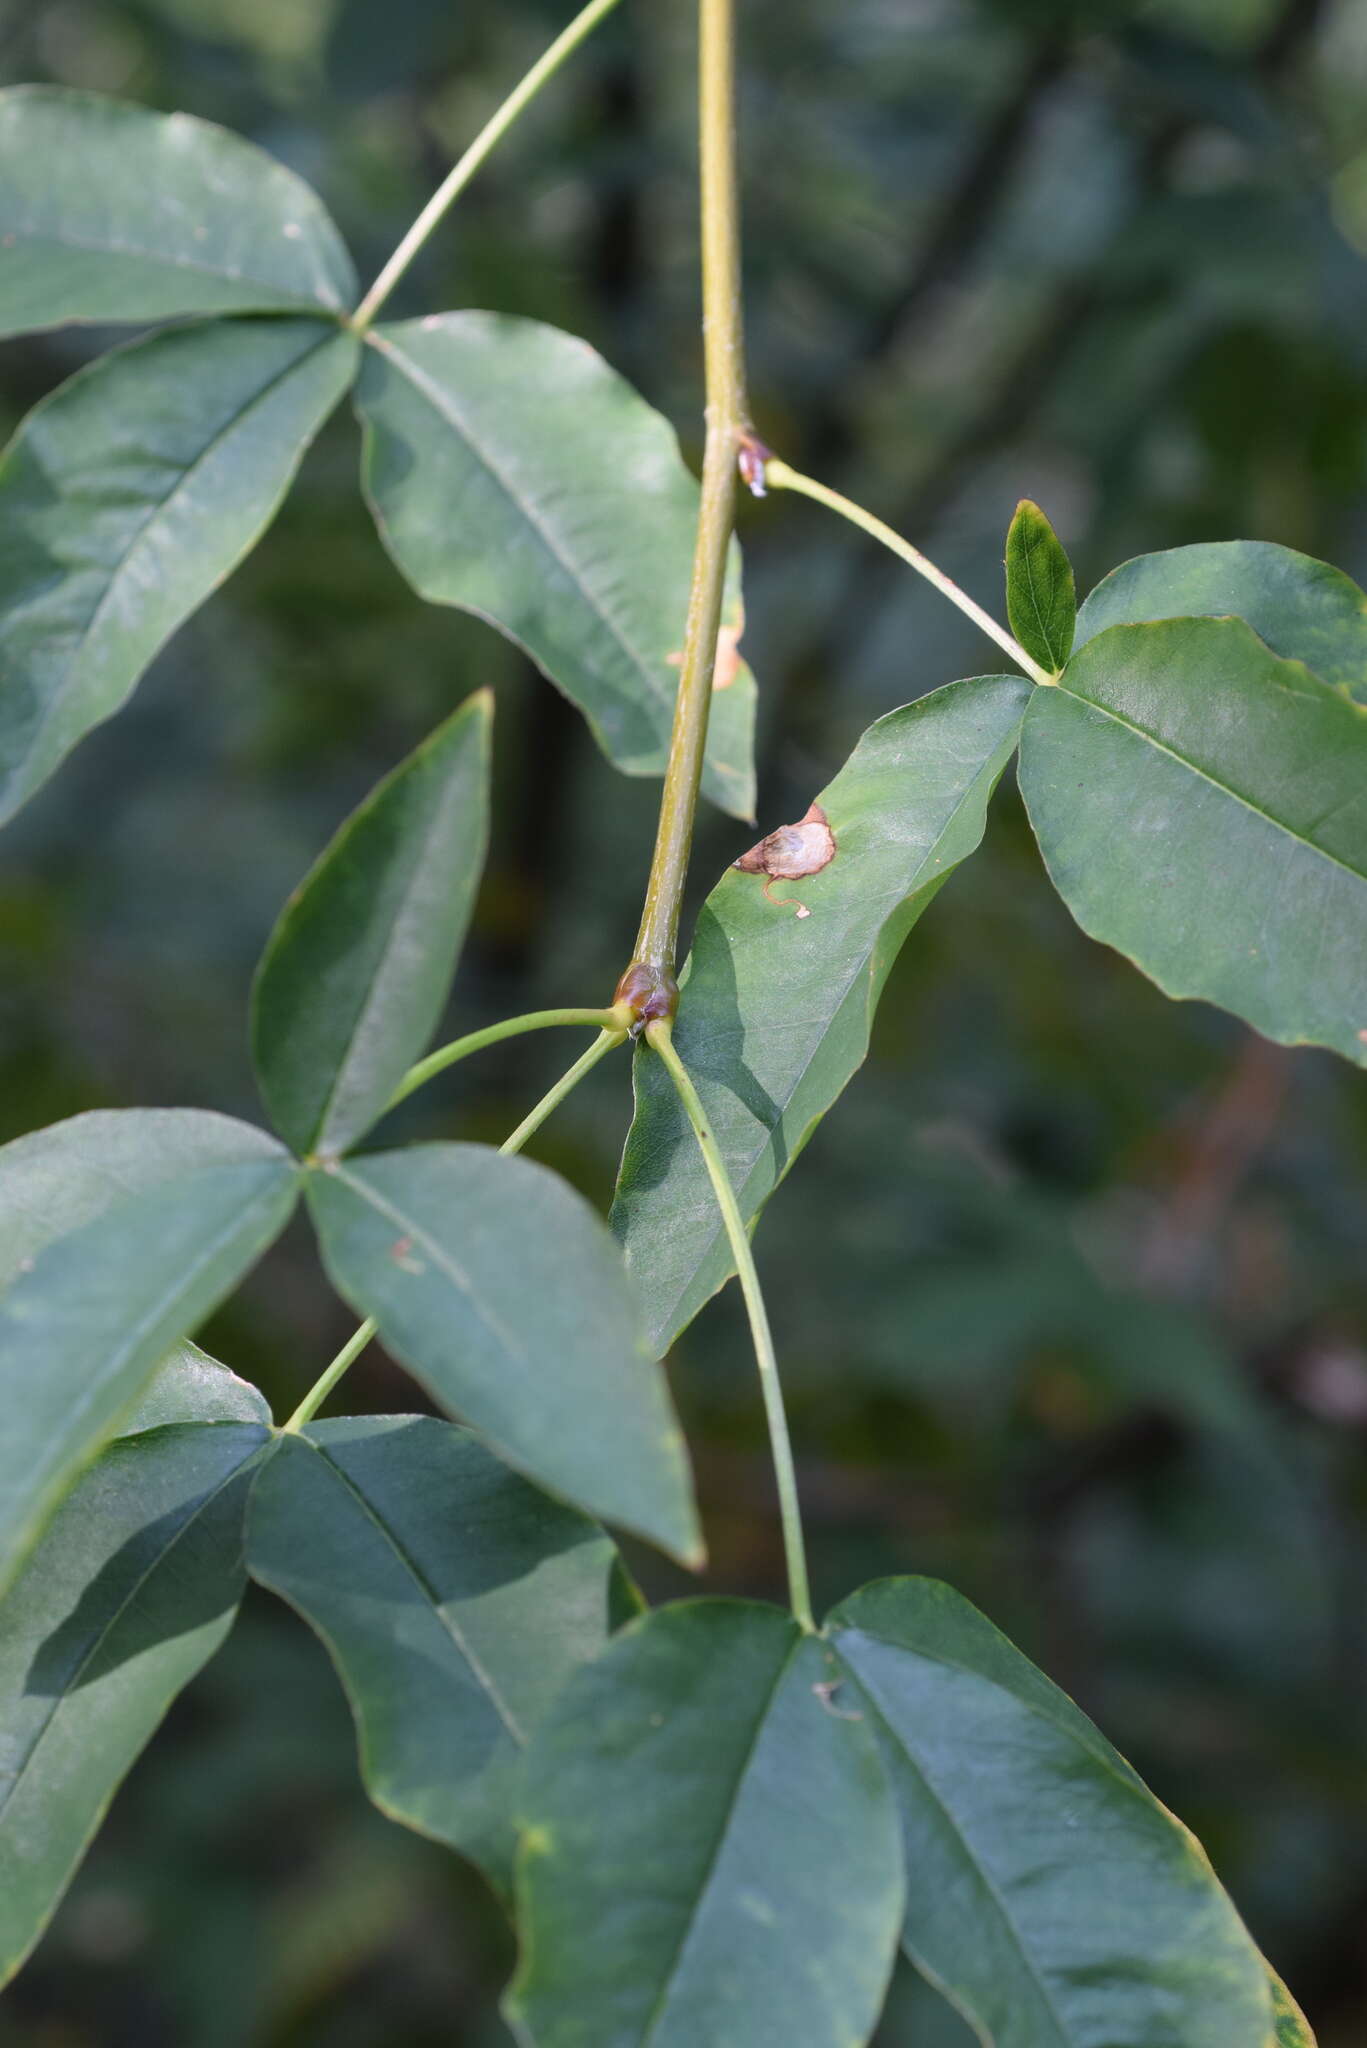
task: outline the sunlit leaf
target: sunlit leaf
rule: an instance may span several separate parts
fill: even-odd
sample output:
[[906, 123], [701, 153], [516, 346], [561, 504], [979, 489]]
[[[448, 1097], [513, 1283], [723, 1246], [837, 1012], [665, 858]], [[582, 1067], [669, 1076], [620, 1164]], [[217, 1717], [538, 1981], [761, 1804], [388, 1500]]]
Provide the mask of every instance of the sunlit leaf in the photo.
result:
[[[585, 342], [535, 321], [464, 311], [378, 328], [370, 334], [357, 393], [366, 435], [364, 482], [383, 538], [401, 570], [423, 597], [478, 613], [515, 640], [584, 714], [606, 755], [628, 774], [662, 773], [679, 676], [699, 490], [683, 462], [673, 430]], [[733, 561], [703, 786], [712, 800], [741, 818], [753, 815], [754, 681], [734, 651], [741, 615], [738, 556]]]
[[[1019, 678], [991, 677], [955, 683], [883, 718], [866, 731], [846, 765], [817, 800], [834, 840], [835, 854], [812, 875], [784, 880], [729, 870], [702, 907], [685, 971], [674, 1041], [693, 1075], [747, 1217], [755, 1216], [866, 1054], [874, 1008], [903, 939], [948, 875], [980, 842], [988, 799], [1014, 747], [1030, 686]], [[650, 1341], [662, 1353], [734, 1269], [704, 1167], [667, 1075], [648, 1051], [636, 1063], [637, 1109], [622, 1164], [613, 1219], [646, 1310]]]
[[132, 1405], [175, 1340], [200, 1324], [281, 1230], [296, 1200], [297, 1170], [283, 1149], [263, 1133], [231, 1119], [198, 1111], [128, 1110], [91, 1113], [0, 1148], [0, 1239], [5, 1247], [0, 1279], [0, 1405], [8, 1421], [0, 1437], [0, 1583], [11, 1578], [56, 1500]]
[[958, 1594], [927, 1579], [894, 1579], [868, 1586], [838, 1607], [828, 1621], [830, 1640], [855, 1681], [835, 1697], [848, 1710], [865, 1711], [880, 1740], [902, 1817], [907, 1888], [904, 1946], [913, 1962], [965, 2013], [990, 2048], [1094, 2048], [1110, 2042], [1141, 2048], [1262, 2048], [1272, 2032], [1266, 1968], [1197, 1842], [1153, 1796], [1080, 1711]]
[[233, 570], [272, 518], [311, 440], [345, 390], [355, 368], [356, 342], [323, 321], [264, 319], [181, 328], [116, 351], [74, 377], [26, 418], [0, 461], [0, 820], [14, 812], [88, 730], [118, 709], [167, 638]]
[[341, 310], [353, 302], [356, 282], [349, 255], [316, 194], [294, 173], [246, 140], [214, 124], [178, 112], [169, 116], [92, 93], [42, 86], [18, 86], [0, 92], [0, 335], [69, 322], [147, 322], [186, 315], [260, 311]]
[[541, 1166], [476, 1145], [433, 1144], [351, 1160], [310, 1176], [309, 1193], [330, 1278], [357, 1312], [375, 1318], [385, 1342], [449, 1411], [472, 1425], [514, 1467], [590, 1513], [631, 1529], [690, 1562], [698, 1561], [699, 1539], [685, 1450], [663, 1375], [645, 1352], [620, 1254], [598, 1216], [566, 1183]]
[[299, 1152], [335, 1152], [354, 1144], [381, 1113], [403, 1075], [425, 1047], [439, 1018], [472, 909], [487, 846], [492, 700], [482, 691], [469, 700], [383, 782], [345, 824], [287, 906], [268, 944], [253, 992], [253, 1047], [264, 1098], [277, 1128]]
[[520, 1968], [509, 1995], [509, 2017], [538, 2048], [759, 2048], [845, 2048], [868, 2039], [886, 1989], [904, 1899], [895, 1816], [870, 1722], [843, 1707], [838, 1666], [829, 1649], [774, 1608], [711, 1599], [670, 1606], [635, 1624], [572, 1680], [530, 1748], [524, 1801], [527, 1832], [519, 1867]]
[[1195, 617], [1110, 628], [1073, 657], [1058, 686], [1038, 690], [1027, 711], [1021, 747], [1020, 785], [1051, 876], [1084, 931], [1125, 953], [1171, 997], [1200, 997], [1235, 1012], [1275, 1041], [1323, 1044], [1367, 1065], [1367, 713], [1295, 661], [1281, 660], [1239, 619]]
[[248, 1559], [252, 1575], [295, 1606], [328, 1645], [356, 1717], [362, 1770], [370, 1796], [391, 1817], [469, 1854], [505, 1890], [510, 1887], [515, 1832], [512, 1803], [525, 1745], [571, 1671], [605, 1645], [624, 1580], [614, 1545], [593, 1522], [536, 1491], [456, 1425], [428, 1418], [388, 1417], [316, 1421], [302, 1434], [283, 1437], [254, 1486]]
[[1117, 623], [1145, 623], [1174, 617], [1233, 616], [1244, 619], [1278, 655], [1303, 662], [1317, 675], [1367, 704], [1367, 597], [1349, 577], [1327, 564], [1287, 548], [1264, 542], [1234, 541], [1191, 545], [1138, 557], [1119, 566], [1090, 593], [1077, 616], [1076, 649]]

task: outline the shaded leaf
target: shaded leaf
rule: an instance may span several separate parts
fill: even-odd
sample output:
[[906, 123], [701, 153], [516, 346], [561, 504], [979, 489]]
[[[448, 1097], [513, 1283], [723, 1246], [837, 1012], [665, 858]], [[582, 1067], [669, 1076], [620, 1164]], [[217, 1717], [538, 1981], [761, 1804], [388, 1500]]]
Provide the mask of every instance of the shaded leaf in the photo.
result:
[[[514, 639], [584, 714], [607, 757], [628, 774], [662, 773], [677, 690], [699, 491], [683, 462], [673, 429], [583, 341], [535, 321], [467, 311], [378, 328], [369, 334], [357, 404], [365, 427], [364, 483], [385, 545], [421, 596], [475, 612]], [[723, 808], [746, 819], [753, 814], [754, 681], [742, 664], [727, 686], [714, 692], [703, 788]], [[738, 554], [733, 560], [725, 617], [733, 628], [741, 621]]]
[[263, 1133], [228, 1118], [198, 1111], [128, 1110], [92, 1113], [0, 1148], [0, 1229], [10, 1270], [0, 1293], [0, 1406], [9, 1419], [0, 1439], [0, 1578], [8, 1582], [60, 1494], [133, 1403], [172, 1344], [206, 1317], [281, 1230], [296, 1200], [297, 1170], [283, 1149]]
[[[244, 1583], [243, 1531], [248, 1465], [269, 1437], [259, 1422], [186, 1422], [117, 1438], [104, 1450], [54, 1515], [29, 1563], [2, 1603], [0, 1634], [0, 1982], [13, 1973], [36, 1942], [125, 1774], [176, 1695], [220, 1644], [231, 1625]], [[212, 1413], [220, 1390], [213, 1388], [205, 1407]]]
[[1077, 611], [1075, 584], [1071, 563], [1046, 516], [1032, 500], [1021, 500], [1008, 530], [1005, 559], [1007, 612], [1012, 633], [1034, 660], [1053, 674], [1062, 669], [1072, 649]]
[[88, 730], [119, 708], [164, 642], [245, 556], [273, 516], [307, 447], [355, 373], [356, 342], [322, 321], [277, 319], [207, 324], [158, 335], [102, 358], [64, 385], [26, 417], [0, 463], [0, 820], [14, 812]]
[[[1015, 744], [1030, 685], [1016, 677], [959, 681], [887, 716], [872, 725], [818, 802], [835, 840], [836, 854], [798, 886], [806, 919], [767, 896], [757, 876], [729, 871], [703, 905], [684, 975], [674, 1040], [698, 1088], [747, 1218], [755, 1216], [866, 1054], [873, 1012], [901, 943], [950, 871], [980, 843], [988, 799]], [[625, 1150], [612, 1219], [646, 1310], [649, 1341], [662, 1353], [734, 1269], [699, 1151], [665, 1071], [648, 1051], [636, 1056], [636, 1113]]]
[[97, 94], [43, 86], [19, 86], [0, 92], [0, 243], [3, 265], [0, 335], [76, 321], [139, 322], [223, 312], [343, 310], [356, 296], [356, 276], [341, 238], [316, 194], [294, 173], [248, 141], [214, 124], [178, 112], [168, 116]]
[[311, 1176], [309, 1193], [330, 1278], [357, 1313], [376, 1318], [383, 1340], [444, 1406], [473, 1425], [510, 1464], [592, 1514], [622, 1524], [691, 1563], [701, 1557], [685, 1449], [663, 1376], [640, 1345], [633, 1300], [618, 1251], [594, 1210], [558, 1177], [539, 1165], [471, 1144], [432, 1144], [357, 1159]]
[[295, 1607], [325, 1641], [353, 1706], [367, 1791], [386, 1814], [473, 1857], [505, 1891], [510, 1889], [515, 1835], [512, 1801], [526, 1743], [569, 1674], [607, 1642], [620, 1566], [614, 1545], [595, 1524], [537, 1491], [496, 1459], [469, 1433], [441, 1420], [401, 1417], [330, 1419], [281, 1440], [254, 1486], [248, 1547], [251, 1574]]
[[471, 698], [392, 773], [347, 821], [286, 907], [269, 941], [253, 990], [253, 1050], [262, 1093], [276, 1127], [298, 1152], [337, 1152], [355, 1143], [383, 1111], [400, 1080], [427, 1043], [440, 1016], [468, 925], [487, 846], [492, 699], [482, 691]]
[[1234, 541], [1192, 545], [1142, 556], [1120, 565], [1088, 594], [1077, 617], [1076, 649], [1114, 624], [1151, 622], [1174, 617], [1231, 616], [1242, 618], [1279, 656], [1304, 662], [1317, 676], [1367, 704], [1367, 596], [1338, 569], [1288, 548], [1264, 542]]
[[830, 1650], [774, 1608], [710, 1599], [669, 1606], [634, 1624], [571, 1681], [529, 1751], [525, 1800], [527, 1830], [518, 1879], [522, 1958], [507, 2004], [511, 2023], [542, 2048], [845, 2048], [868, 2039], [886, 1989], [904, 1897], [895, 1817], [869, 1722], [849, 1715], [831, 1691], [840, 1674]]
[[836, 1609], [827, 1624], [831, 1641], [853, 1675], [880, 1738], [902, 1817], [907, 1888], [904, 1946], [912, 1961], [965, 2013], [991, 2048], [1176, 2048], [1262, 2048], [1272, 2032], [1266, 1968], [1195, 1839], [1160, 1805], [1082, 1713], [959, 1595], [929, 1580], [895, 1579], [868, 1586]]
[[1058, 686], [1040, 690], [1029, 705], [1022, 739], [1020, 785], [1052, 879], [1083, 930], [1127, 955], [1171, 997], [1200, 997], [1231, 1010], [1275, 1041], [1327, 1045], [1362, 1065], [1367, 1056], [1367, 713], [1296, 662], [1280, 660], [1238, 619], [1196, 618], [1112, 627], [1075, 655]]

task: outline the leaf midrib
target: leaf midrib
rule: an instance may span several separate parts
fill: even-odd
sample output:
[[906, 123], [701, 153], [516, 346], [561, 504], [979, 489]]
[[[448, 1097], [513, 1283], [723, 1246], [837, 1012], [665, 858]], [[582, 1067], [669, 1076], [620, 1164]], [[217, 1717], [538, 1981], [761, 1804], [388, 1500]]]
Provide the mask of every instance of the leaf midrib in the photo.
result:
[[1361, 870], [1322, 847], [1199, 764], [1181, 753], [1147, 729], [1096, 698], [1084, 694], [1067, 683], [1066, 678], [1056, 686], [1066, 699], [1086, 709], [1095, 711], [1145, 742], [1187, 771], [1245, 809], [1299, 846], [1360, 882], [1367, 882], [1367, 870]]
[[155, 1572], [159, 1571], [184, 1536], [221, 1496], [270, 1437], [266, 1425], [226, 1420], [219, 1422], [191, 1423], [177, 1426], [208, 1429], [233, 1428], [256, 1428], [261, 1439], [250, 1447], [225, 1476], [199, 1500], [162, 1549], [148, 1563], [103, 1625], [51, 1704], [24, 1757], [0, 1799], [0, 1821], [5, 1814], [42, 1743], [71, 1694], [77, 1690], [88, 1668]]
[[328, 1451], [325, 1445], [301, 1433], [301, 1438], [321, 1459], [355, 1501], [423, 1595], [431, 1610], [476, 1678], [508, 1733], [519, 1747], [525, 1747], [528, 1740], [494, 1680], [438, 1597], [415, 1558], [411, 1556], [389, 1523], [383, 1519], [343, 1467]]
[[137, 257], [155, 268], [190, 271], [195, 274], [236, 283], [245, 282], [275, 293], [277, 305], [300, 306], [300, 310], [338, 312], [344, 303], [340, 296], [327, 301], [319, 296], [293, 297], [281, 286], [258, 274], [224, 264], [219, 266], [197, 261], [192, 256], [175, 256], [138, 244], [112, 240], [88, 240], [79, 236], [50, 232], [22, 223], [10, 231], [19, 240], [89, 253]]

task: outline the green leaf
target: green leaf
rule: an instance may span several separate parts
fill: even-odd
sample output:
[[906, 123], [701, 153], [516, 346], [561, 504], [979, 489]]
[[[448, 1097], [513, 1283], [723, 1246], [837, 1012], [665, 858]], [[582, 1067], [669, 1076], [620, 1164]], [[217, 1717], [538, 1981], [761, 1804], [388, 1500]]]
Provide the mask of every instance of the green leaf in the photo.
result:
[[593, 1522], [543, 1495], [507, 1469], [466, 1431], [436, 1419], [401, 1417], [328, 1420], [281, 1440], [254, 1486], [249, 1535], [250, 1573], [298, 1610], [326, 1643], [353, 1707], [366, 1788], [384, 1813], [473, 1857], [505, 1892], [510, 1890], [515, 1832], [511, 1805], [527, 1741], [571, 1671], [606, 1645], [620, 1568], [615, 1546]]
[[1279, 1977], [1269, 1969], [1269, 1973], [1275, 2028], [1272, 2048], [1316, 2048], [1315, 2036], [1299, 2007]]
[[309, 1193], [330, 1278], [343, 1296], [362, 1315], [374, 1317], [385, 1342], [440, 1403], [470, 1423], [515, 1467], [593, 1515], [621, 1524], [694, 1565], [702, 1557], [686, 1454], [663, 1375], [641, 1347], [633, 1301], [617, 1248], [594, 1210], [556, 1175], [533, 1163], [469, 1144], [431, 1144], [350, 1161], [310, 1176]]
[[1261, 542], [1236, 541], [1193, 545], [1138, 557], [1119, 566], [1090, 593], [1077, 617], [1077, 649], [1112, 625], [1194, 616], [1235, 616], [1243, 619], [1279, 656], [1304, 662], [1320, 678], [1367, 704], [1367, 598], [1351, 579], [1333, 567], [1285, 547]]
[[383, 1111], [402, 1077], [431, 1039], [468, 926], [487, 845], [492, 699], [482, 691], [471, 698], [382, 783], [342, 828], [281, 915], [261, 963], [253, 995], [253, 1048], [262, 1094], [276, 1127], [298, 1152], [334, 1153], [355, 1143]]
[[[813, 1129], [865, 1058], [874, 1010], [890, 968], [911, 927], [956, 864], [974, 850], [982, 836], [987, 801], [1014, 747], [1030, 686], [1018, 677], [958, 681], [886, 716], [867, 730], [846, 765], [818, 799], [835, 839], [835, 857], [818, 873], [777, 886], [775, 896], [800, 899], [809, 917], [768, 898], [760, 874], [728, 871], [702, 907], [685, 971], [675, 1041], [694, 1078], [747, 1218], [756, 1217]], [[662, 1353], [734, 1269], [697, 1146], [665, 1072], [647, 1051], [635, 1063], [637, 1106], [622, 1165], [612, 1219], [643, 1301], [651, 1344]]]
[[529, 1750], [524, 1801], [527, 1830], [519, 1868], [520, 1967], [507, 2000], [511, 2023], [540, 2048], [760, 2048], [849, 2048], [866, 2040], [878, 2016], [893, 1959], [903, 1894], [895, 1816], [870, 1725], [843, 1708], [832, 1652], [775, 1609], [736, 1600], [675, 1604], [633, 1624], [571, 1682]]
[[142, 323], [197, 314], [263, 311], [342, 310], [353, 302], [357, 283], [347, 250], [316, 194], [299, 177], [249, 142], [213, 124], [179, 113], [168, 116], [96, 94], [26, 85], [0, 92], [0, 243], [3, 247], [4, 285], [0, 335], [73, 321]]
[[194, 1422], [248, 1421], [271, 1427], [271, 1411], [260, 1391], [189, 1341], [183, 1341], [165, 1358], [132, 1410], [120, 1419], [119, 1436], [125, 1437], [174, 1424]]
[[209, 1314], [283, 1228], [295, 1201], [298, 1169], [266, 1134], [228, 1118], [198, 1111], [128, 1110], [85, 1115], [0, 1148], [0, 1236], [9, 1277], [0, 1275], [0, 1411], [8, 1418], [0, 1439], [0, 1583], [8, 1583], [60, 1494], [133, 1403], [170, 1347]]
[[831, 1641], [855, 1679], [883, 1748], [902, 1818], [908, 1891], [903, 1943], [910, 1958], [960, 2009], [991, 2048], [1176, 2048], [1265, 2048], [1272, 2031], [1266, 1968], [1195, 1839], [1154, 1798], [1082, 1713], [959, 1595], [929, 1580], [895, 1579], [868, 1586], [836, 1609], [827, 1624]]
[[[671, 427], [583, 341], [535, 321], [466, 311], [379, 328], [371, 332], [357, 393], [365, 431], [364, 482], [382, 537], [401, 571], [424, 598], [476, 612], [517, 642], [583, 713], [608, 758], [630, 775], [662, 773], [678, 681], [699, 495]], [[715, 692], [703, 786], [710, 798], [738, 817], [753, 816], [754, 682], [747, 669], [730, 662], [731, 679]], [[741, 619], [738, 553], [734, 554], [726, 606], [732, 650]]]
[[157, 335], [104, 357], [70, 380], [26, 418], [0, 461], [0, 821], [14, 813], [85, 733], [120, 707], [161, 645], [247, 554], [278, 508], [303, 454], [353, 376], [357, 343], [322, 321], [277, 319], [207, 324]]
[[1220, 1003], [1278, 1042], [1326, 1044], [1362, 1065], [1367, 1059], [1367, 713], [1294, 661], [1281, 660], [1239, 619], [1196, 618], [1111, 627], [1074, 656], [1058, 686], [1038, 690], [1027, 711], [1021, 748], [1020, 785], [1051, 876], [1083, 930], [1126, 954], [1169, 995]]
[[[144, 1429], [111, 1442], [61, 1505], [26, 1568], [0, 1606], [0, 1983], [13, 1974], [38, 1939], [123, 1777], [174, 1698], [228, 1634], [243, 1587], [243, 1524], [250, 1462], [269, 1438], [262, 1423], [210, 1421]], [[220, 1390], [210, 1386], [205, 1413], [215, 1412]]]
[[1063, 668], [1072, 649], [1078, 608], [1072, 566], [1047, 517], [1032, 500], [1021, 500], [1008, 530], [1005, 559], [1007, 612], [1012, 633], [1036, 662], [1054, 674]]

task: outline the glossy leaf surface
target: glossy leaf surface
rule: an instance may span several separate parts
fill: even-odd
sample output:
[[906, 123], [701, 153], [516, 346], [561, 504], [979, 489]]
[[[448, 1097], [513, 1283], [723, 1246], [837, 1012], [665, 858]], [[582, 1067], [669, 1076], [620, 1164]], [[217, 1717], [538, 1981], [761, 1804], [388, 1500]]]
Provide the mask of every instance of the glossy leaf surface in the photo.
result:
[[1011, 630], [1031, 657], [1052, 674], [1062, 669], [1072, 649], [1078, 610], [1072, 566], [1048, 519], [1033, 501], [1021, 500], [1008, 531], [1005, 554], [1007, 611]]
[[132, 1409], [119, 1420], [118, 1433], [121, 1438], [179, 1423], [236, 1421], [257, 1422], [269, 1428], [273, 1417], [261, 1392], [188, 1340], [176, 1345], [163, 1361]]
[[1259, 2048], [1271, 2037], [1271, 2004], [1264, 1964], [1194, 1838], [1160, 1805], [1082, 1713], [957, 1593], [930, 1580], [898, 1579], [870, 1585], [837, 1608], [827, 1624], [831, 1641], [855, 1679], [847, 1704], [862, 1697], [881, 1741], [902, 1817], [907, 1885], [904, 1943], [908, 1955], [996, 2048]]
[[314, 191], [292, 172], [254, 145], [217, 125], [178, 112], [169, 116], [93, 93], [22, 85], [0, 93], [0, 335], [74, 321], [139, 323], [199, 314], [260, 311], [341, 310], [352, 303], [357, 282], [345, 246]]
[[[366, 433], [364, 483], [384, 541], [403, 573], [424, 598], [474, 611], [518, 642], [583, 713], [608, 758], [629, 774], [662, 773], [677, 687], [699, 494], [670, 426], [583, 341], [538, 322], [465, 311], [379, 328], [370, 335], [357, 393]], [[727, 659], [718, 667], [703, 787], [712, 800], [741, 818], [753, 815], [754, 682], [733, 648], [741, 618], [737, 555], [727, 601]]]
[[201, 1322], [277, 1235], [295, 1202], [297, 1171], [286, 1153], [262, 1132], [225, 1117], [194, 1111], [126, 1110], [85, 1115], [0, 1149], [0, 1233], [6, 1248], [0, 1276], [0, 1403], [8, 1420], [0, 1439], [0, 1579], [9, 1580], [58, 1496], [129, 1410], [174, 1342]]
[[[228, 1633], [243, 1586], [243, 1524], [250, 1463], [269, 1438], [262, 1422], [189, 1421], [119, 1437], [106, 1447], [57, 1511], [21, 1576], [4, 1597], [0, 1630], [0, 1980], [12, 1975], [42, 1931], [119, 1784], [180, 1690]], [[206, 1411], [213, 1413], [222, 1396], [205, 1375]]]
[[844, 2048], [866, 2041], [880, 2008], [893, 1956], [903, 1897], [895, 1815], [870, 1724], [840, 1707], [839, 1669], [829, 1650], [774, 1608], [734, 1601], [696, 1601], [661, 1609], [631, 1627], [572, 1681], [531, 1747], [525, 1797], [527, 1835], [518, 1870], [522, 1961], [508, 2000], [511, 2020], [540, 2048]]
[[1089, 594], [1078, 615], [1076, 642], [1078, 648], [1111, 625], [1193, 616], [1234, 616], [1244, 619], [1279, 656], [1304, 662], [1315, 674], [1367, 704], [1367, 597], [1349, 577], [1327, 564], [1293, 550], [1264, 542], [1235, 541], [1192, 545], [1142, 556], [1120, 565]]
[[1172, 997], [1200, 997], [1232, 1010], [1273, 1040], [1327, 1045], [1367, 1065], [1367, 713], [1295, 662], [1281, 660], [1239, 619], [1195, 618], [1111, 628], [1076, 654], [1059, 685], [1038, 691], [1027, 712], [1021, 748], [1020, 785], [1051, 876], [1084, 931], [1123, 952]]
[[0, 820], [24, 802], [87, 731], [120, 707], [160, 647], [247, 553], [274, 514], [309, 443], [344, 391], [354, 371], [356, 343], [316, 320], [254, 320], [200, 325], [159, 335], [99, 359], [30, 413], [0, 461]]
[[429, 1418], [387, 1417], [315, 1421], [301, 1435], [283, 1436], [253, 1488], [248, 1559], [252, 1575], [295, 1607], [325, 1641], [353, 1706], [366, 1789], [386, 1814], [471, 1856], [505, 1891], [510, 1889], [515, 1836], [512, 1803], [525, 1745], [571, 1671], [605, 1646], [621, 1578], [615, 1546], [593, 1522], [538, 1492], [456, 1425]]
[[253, 995], [253, 1047], [262, 1093], [276, 1127], [298, 1152], [333, 1153], [354, 1144], [376, 1119], [437, 1025], [470, 917], [487, 847], [492, 704], [487, 692], [472, 697], [383, 782], [342, 828], [285, 909], [264, 955]]
[[[955, 683], [877, 721], [818, 800], [835, 837], [836, 855], [817, 874], [772, 886], [772, 901], [760, 875], [728, 871], [702, 907], [685, 971], [675, 1041], [697, 1085], [747, 1218], [757, 1215], [805, 1141], [865, 1057], [874, 1008], [903, 940], [944, 879], [980, 842], [988, 799], [1014, 747], [1030, 686], [1018, 678], [992, 677]], [[637, 1107], [622, 1166], [612, 1219], [645, 1307], [650, 1341], [662, 1353], [733, 1270], [701, 1157], [667, 1076], [651, 1054], [642, 1052], [636, 1062]], [[800, 918], [784, 898], [798, 898], [811, 914]]]
[[473, 1144], [432, 1144], [357, 1159], [311, 1177], [309, 1193], [333, 1285], [360, 1314], [376, 1318], [383, 1340], [443, 1405], [472, 1425], [515, 1467], [588, 1512], [621, 1524], [689, 1561], [698, 1555], [699, 1537], [684, 1446], [662, 1373], [644, 1351], [620, 1254], [598, 1216], [567, 1184], [541, 1166]]

